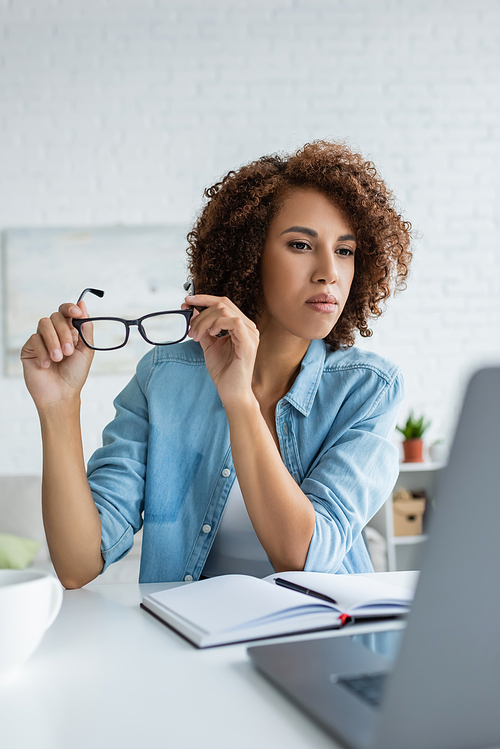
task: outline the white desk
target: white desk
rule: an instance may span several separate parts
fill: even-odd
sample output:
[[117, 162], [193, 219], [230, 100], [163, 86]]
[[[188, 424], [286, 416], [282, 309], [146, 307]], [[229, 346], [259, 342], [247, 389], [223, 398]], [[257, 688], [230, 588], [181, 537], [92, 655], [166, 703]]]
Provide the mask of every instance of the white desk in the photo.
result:
[[[145, 594], [168, 586], [164, 584], [132, 585], [90, 585], [81, 590], [65, 591], [61, 612], [34, 655], [21, 669], [0, 681], [0, 744], [8, 749], [129, 749], [142, 746], [175, 749], [282, 749], [332, 749], [334, 742], [254, 670], [247, 657], [245, 644], [198, 650], [140, 608], [139, 604]], [[407, 585], [414, 584], [414, 572], [376, 573], [375, 578]], [[388, 628], [378, 623], [370, 625], [357, 625], [327, 634], [331, 636]], [[300, 637], [325, 636], [324, 632]], [[279, 639], [285, 641], [298, 638], [288, 637]]]

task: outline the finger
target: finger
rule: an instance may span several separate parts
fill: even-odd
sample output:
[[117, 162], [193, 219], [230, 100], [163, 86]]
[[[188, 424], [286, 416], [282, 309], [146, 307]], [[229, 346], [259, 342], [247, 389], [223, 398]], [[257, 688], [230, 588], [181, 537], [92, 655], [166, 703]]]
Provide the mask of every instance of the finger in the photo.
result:
[[[94, 345], [94, 330], [92, 322], [85, 322], [79, 329], [85, 341], [92, 346]], [[79, 346], [81, 342], [82, 350], [85, 349], [89, 350], [82, 339], [79, 343]]]
[[76, 347], [78, 340], [78, 331], [71, 323], [72, 318], [83, 318], [88, 316], [85, 306], [80, 302], [79, 306], [74, 303], [65, 303], [59, 306], [58, 312], [68, 321], [68, 325], [71, 335], [71, 342], [73, 347]]
[[[65, 319], [70, 333], [72, 347], [83, 351], [87, 348], [80, 338], [78, 330], [72, 323], [73, 319], [84, 319], [89, 317], [85, 302], [81, 300], [77, 305], [70, 303], [65, 303], [59, 307], [59, 312]], [[91, 322], [82, 326], [82, 332], [88, 342], [93, 346], [93, 326]], [[70, 353], [66, 354], [66, 350], [63, 351], [64, 355], [70, 355]]]
[[[89, 323], [84, 323], [81, 327], [81, 331], [86, 340], [90, 345], [94, 345], [94, 329], [93, 325], [90, 321]], [[81, 310], [82, 314], [82, 320], [89, 317], [87, 308], [84, 301], [80, 301], [78, 304]], [[89, 351], [88, 347], [81, 341], [82, 350], [85, 349], [88, 353]]]
[[24, 360], [37, 359], [41, 367], [45, 368], [49, 368], [51, 363], [50, 355], [45, 345], [42, 337], [38, 334], [33, 334], [28, 340], [22, 349], [20, 357], [22, 361]]
[[199, 327], [195, 332], [196, 335], [195, 340], [201, 340], [206, 334], [213, 338], [219, 338], [228, 335], [235, 341], [241, 342], [245, 339], [245, 335], [249, 330], [241, 316], [232, 315], [227, 311], [223, 314], [210, 316], [204, 324]]
[[74, 349], [72, 329], [73, 327], [70, 319], [63, 316], [60, 312], [52, 313], [51, 318], [50, 318], [60, 342], [61, 350], [64, 356], [69, 356], [73, 353]]
[[59, 306], [58, 312], [68, 319], [73, 318], [79, 318], [87, 316], [86, 309], [84, 313], [81, 302], [79, 306], [73, 303], [65, 303]]
[[62, 360], [63, 356], [62, 351], [62, 345], [52, 320], [48, 318], [43, 318], [38, 322], [37, 333], [42, 339], [52, 360], [57, 362]]
[[238, 308], [231, 300], [226, 297], [215, 296], [211, 295], [197, 294], [192, 296], [186, 296], [185, 299], [186, 303], [190, 306], [203, 307], [212, 307], [221, 304], [234, 310], [238, 310]]
[[199, 313], [191, 319], [191, 323], [189, 335], [195, 340], [199, 340], [207, 331], [210, 331], [217, 321], [224, 313], [224, 309], [214, 308], [206, 308], [203, 312]]
[[[237, 308], [233, 304], [230, 309], [224, 301], [219, 298], [215, 306], [207, 308], [191, 326], [190, 336], [196, 340], [200, 340], [206, 332], [215, 337], [221, 337], [227, 335], [229, 331], [235, 327], [235, 321], [239, 320], [244, 327], [251, 331], [256, 331], [256, 325]], [[228, 320], [232, 320], [232, 323], [226, 324]]]
[[214, 301], [213, 305], [196, 308], [199, 314], [194, 316], [192, 319], [199, 318], [196, 325], [205, 324], [207, 321], [216, 319], [217, 316], [226, 314], [231, 315], [238, 315], [245, 319], [246, 319], [242, 312], [227, 299], [218, 297], [211, 297]]
[[182, 303], [181, 305], [181, 309], [184, 310], [192, 310], [192, 314], [190, 324], [192, 324], [192, 323], [196, 317], [200, 314], [200, 311], [190, 305], [186, 304], [187, 303]]

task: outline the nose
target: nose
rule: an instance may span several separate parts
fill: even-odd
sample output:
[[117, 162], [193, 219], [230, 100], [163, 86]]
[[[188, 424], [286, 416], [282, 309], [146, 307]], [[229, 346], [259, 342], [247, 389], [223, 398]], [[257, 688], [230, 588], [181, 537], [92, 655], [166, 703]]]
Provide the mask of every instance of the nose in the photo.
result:
[[333, 284], [337, 283], [339, 276], [336, 261], [336, 257], [331, 249], [319, 253], [317, 257], [318, 259], [312, 280], [317, 283], [329, 284]]

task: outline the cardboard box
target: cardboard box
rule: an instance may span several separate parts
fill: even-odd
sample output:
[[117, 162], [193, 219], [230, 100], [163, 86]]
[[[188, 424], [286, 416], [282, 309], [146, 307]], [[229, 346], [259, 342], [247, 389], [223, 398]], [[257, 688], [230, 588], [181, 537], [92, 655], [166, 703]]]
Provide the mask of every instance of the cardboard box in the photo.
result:
[[425, 509], [426, 499], [422, 499], [398, 500], [393, 502], [394, 532], [394, 536], [422, 535], [423, 516]]

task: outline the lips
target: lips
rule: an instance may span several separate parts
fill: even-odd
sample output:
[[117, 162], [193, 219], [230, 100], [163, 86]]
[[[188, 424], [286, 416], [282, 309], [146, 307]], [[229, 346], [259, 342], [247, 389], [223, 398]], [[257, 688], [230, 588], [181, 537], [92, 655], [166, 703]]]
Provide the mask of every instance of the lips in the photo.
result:
[[320, 294], [310, 298], [306, 302], [307, 304], [311, 303], [314, 304], [318, 303], [333, 304], [339, 304], [335, 296], [331, 294]]
[[320, 294], [312, 297], [306, 301], [306, 305], [310, 308], [318, 312], [327, 313], [337, 312], [338, 304], [336, 297], [330, 294]]

